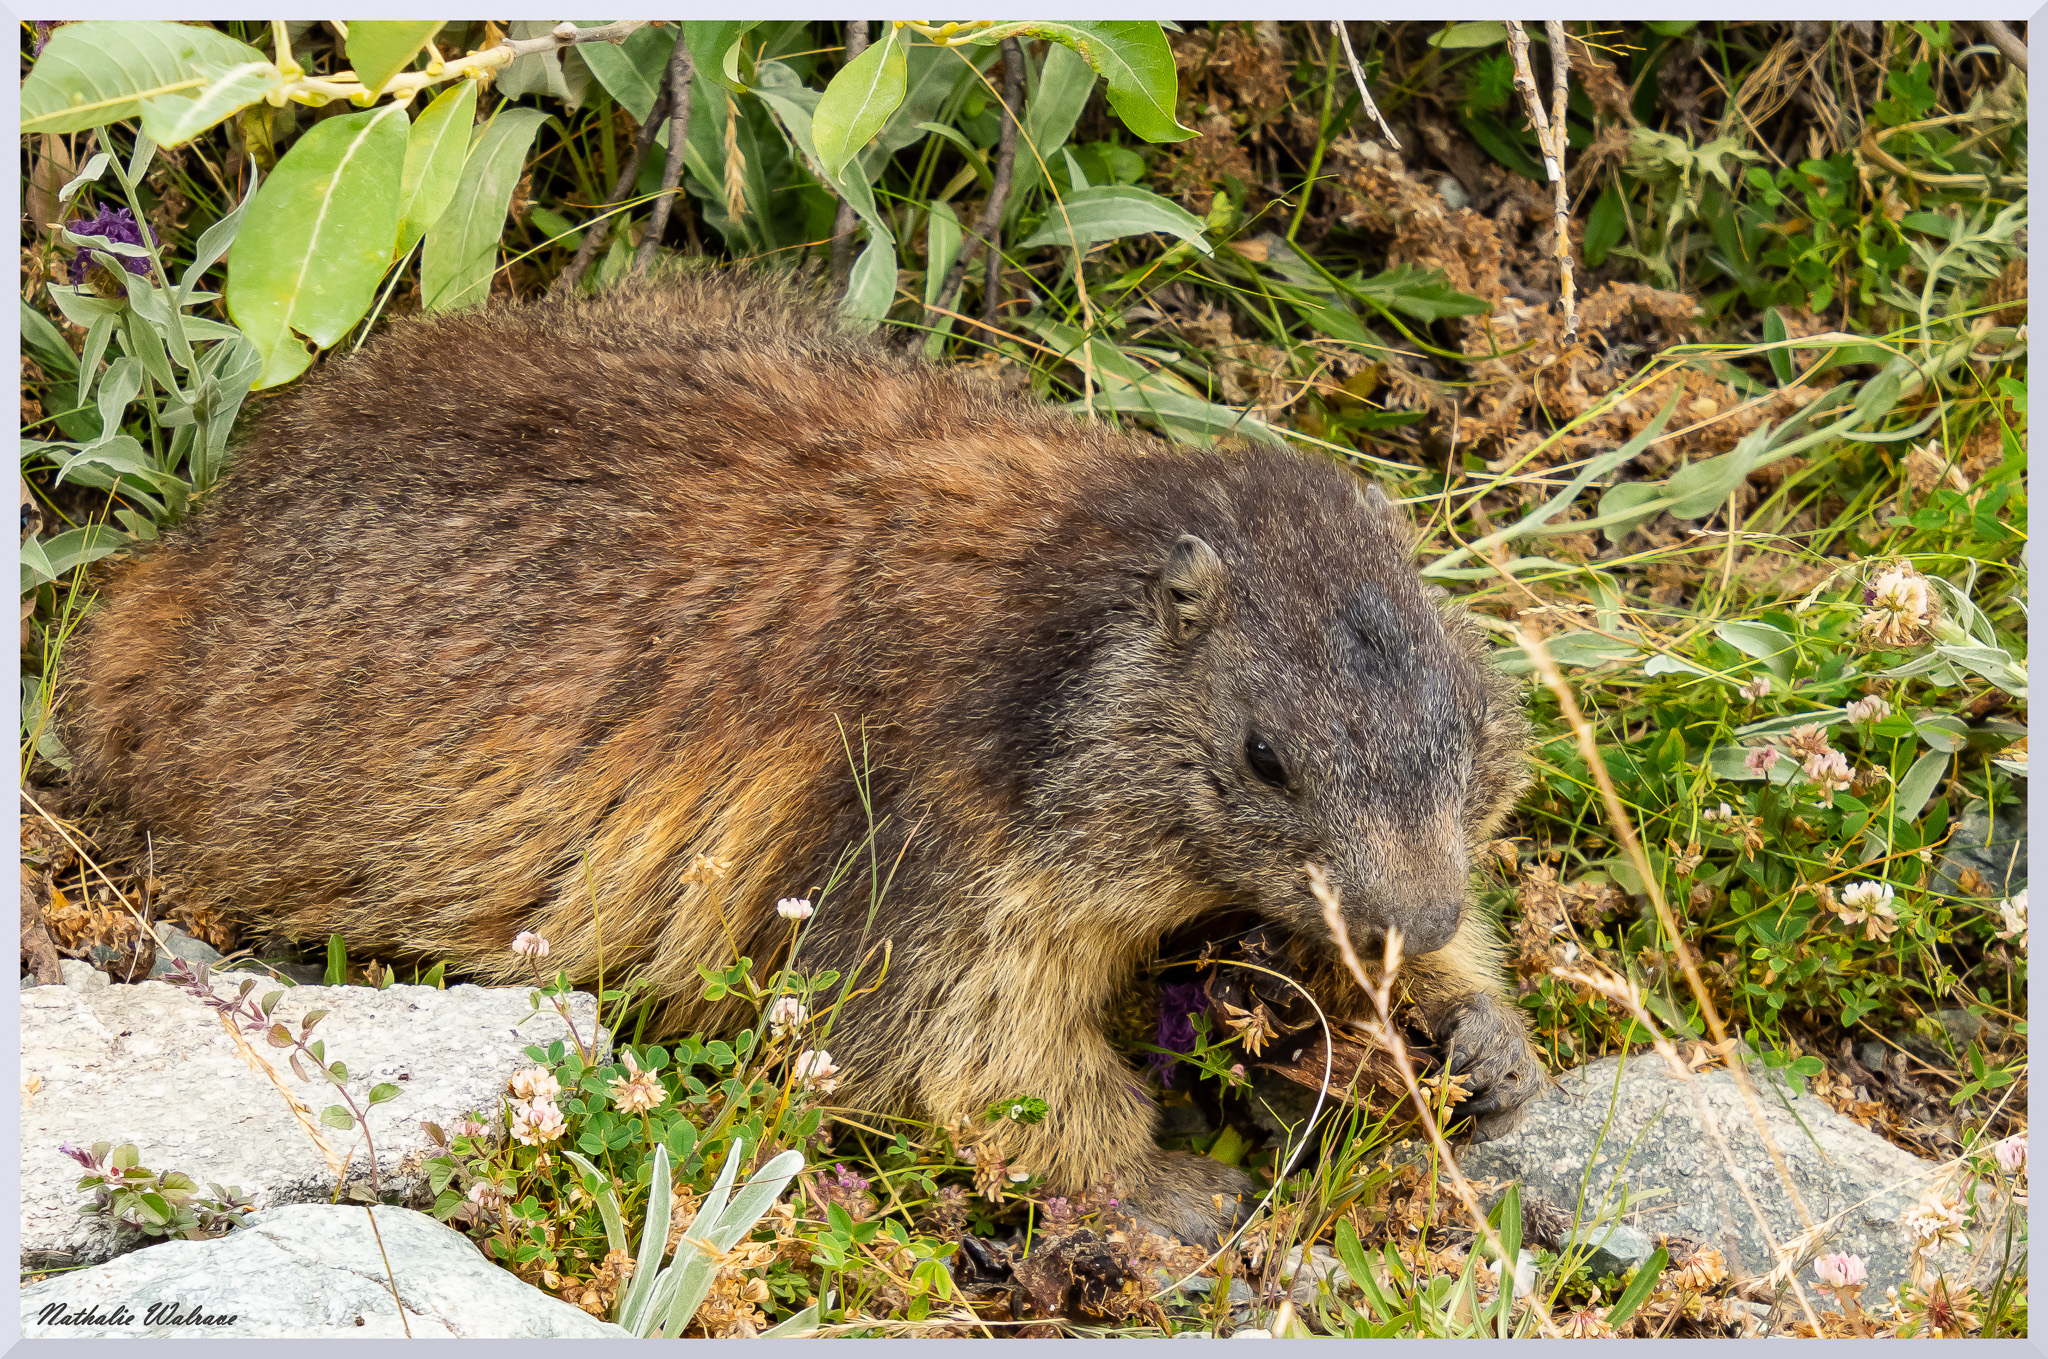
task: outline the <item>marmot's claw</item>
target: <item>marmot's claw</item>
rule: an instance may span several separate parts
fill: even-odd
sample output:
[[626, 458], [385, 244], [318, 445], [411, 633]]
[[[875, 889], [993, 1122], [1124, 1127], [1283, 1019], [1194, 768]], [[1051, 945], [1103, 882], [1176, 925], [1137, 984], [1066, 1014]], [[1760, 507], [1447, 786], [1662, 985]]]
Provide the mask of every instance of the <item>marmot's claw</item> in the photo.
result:
[[1545, 1079], [1540, 1058], [1529, 1042], [1519, 1014], [1496, 997], [1480, 995], [1464, 1003], [1448, 1016], [1439, 1040], [1449, 1044], [1448, 1072], [1463, 1077], [1469, 1096], [1453, 1110], [1454, 1117], [1474, 1119], [1473, 1140], [1480, 1143], [1510, 1132], [1520, 1120], [1522, 1109], [1544, 1089]]

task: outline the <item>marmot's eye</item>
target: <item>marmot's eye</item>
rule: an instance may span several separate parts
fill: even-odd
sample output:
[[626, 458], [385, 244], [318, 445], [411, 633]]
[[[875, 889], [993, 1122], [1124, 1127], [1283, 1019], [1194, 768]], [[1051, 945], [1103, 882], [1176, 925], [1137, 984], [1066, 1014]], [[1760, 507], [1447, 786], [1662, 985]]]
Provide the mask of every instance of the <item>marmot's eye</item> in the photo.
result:
[[1287, 773], [1279, 758], [1266, 739], [1253, 731], [1247, 737], [1245, 749], [1246, 760], [1253, 772], [1264, 781], [1277, 788], [1284, 788], [1287, 784]]

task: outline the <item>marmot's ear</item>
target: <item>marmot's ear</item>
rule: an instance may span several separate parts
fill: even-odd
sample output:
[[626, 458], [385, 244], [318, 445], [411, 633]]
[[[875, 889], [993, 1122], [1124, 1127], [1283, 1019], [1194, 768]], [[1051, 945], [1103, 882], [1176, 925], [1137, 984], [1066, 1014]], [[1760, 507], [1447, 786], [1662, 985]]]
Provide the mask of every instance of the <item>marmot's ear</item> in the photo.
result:
[[1222, 613], [1228, 572], [1212, 547], [1200, 537], [1183, 533], [1169, 551], [1150, 590], [1160, 623], [1170, 640], [1180, 645], [1191, 641], [1215, 623]]

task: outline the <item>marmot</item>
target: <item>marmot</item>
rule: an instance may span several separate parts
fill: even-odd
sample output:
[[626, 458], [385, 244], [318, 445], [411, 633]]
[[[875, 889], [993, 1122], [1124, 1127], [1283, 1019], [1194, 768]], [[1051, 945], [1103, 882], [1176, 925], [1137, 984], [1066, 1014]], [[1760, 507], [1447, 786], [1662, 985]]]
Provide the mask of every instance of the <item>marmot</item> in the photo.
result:
[[[1211, 911], [1247, 907], [1307, 938], [1328, 938], [1303, 865], [1326, 865], [1362, 953], [1396, 925], [1425, 1016], [1468, 1059], [1482, 1134], [1503, 1130], [1542, 1082], [1486, 920], [1467, 909], [1468, 866], [1523, 786], [1527, 729], [1513, 685], [1488, 667], [1476, 630], [1423, 585], [1412, 563], [1412, 526], [1375, 488], [1338, 462], [1272, 447], [1191, 449], [1119, 432], [893, 352], [773, 278], [704, 270], [579, 298], [404, 321], [263, 411], [211, 503], [108, 577], [102, 603], [66, 656], [65, 733], [80, 781], [177, 868], [193, 897], [267, 933], [443, 958], [483, 980], [516, 983], [515, 934], [538, 931], [576, 981], [639, 969], [660, 988], [669, 1032], [736, 1021], [704, 1000], [698, 966], [781, 958], [780, 898], [818, 897], [796, 964], [882, 980], [843, 1009], [829, 1040], [847, 1106], [952, 1121], [1021, 1095], [1047, 1101], [1045, 1120], [1013, 1129], [1009, 1158], [1070, 1192], [1109, 1181], [1156, 1227], [1201, 1240], [1246, 1208], [1237, 1170], [1154, 1144], [1155, 1105], [1102, 1032], [1104, 1014], [1166, 934]], [[860, 871], [820, 894], [849, 851]]]

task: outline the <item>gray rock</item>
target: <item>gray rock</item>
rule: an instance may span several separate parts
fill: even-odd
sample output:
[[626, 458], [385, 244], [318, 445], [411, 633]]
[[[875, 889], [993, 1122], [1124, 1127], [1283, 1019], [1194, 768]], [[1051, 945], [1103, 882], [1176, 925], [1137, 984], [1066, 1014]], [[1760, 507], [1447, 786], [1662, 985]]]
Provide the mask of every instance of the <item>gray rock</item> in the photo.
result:
[[1608, 1275], [1623, 1276], [1628, 1270], [1641, 1266], [1654, 1252], [1654, 1244], [1648, 1234], [1624, 1223], [1611, 1223], [1590, 1229], [1589, 1236], [1594, 1249], [1586, 1261], [1586, 1267], [1595, 1280]]
[[[1693, 1097], [1654, 1054], [1631, 1059], [1607, 1058], [1566, 1074], [1532, 1105], [1515, 1133], [1462, 1151], [1459, 1162], [1466, 1175], [1521, 1183], [1523, 1199], [1541, 1198], [1568, 1211], [1583, 1198], [1582, 1221], [1623, 1209], [1625, 1223], [1645, 1232], [1687, 1234], [1720, 1248], [1737, 1280], [1766, 1273], [1775, 1263], [1734, 1179], [1699, 1121]], [[1846, 1118], [1814, 1096], [1797, 1093], [1759, 1065], [1750, 1069], [1772, 1140], [1786, 1158], [1794, 1185], [1816, 1224], [1831, 1221], [1824, 1251], [1846, 1250], [1867, 1260], [1870, 1296], [1909, 1278], [1908, 1241], [1897, 1220], [1935, 1182], [1943, 1167], [1916, 1157]], [[1694, 1080], [1732, 1149], [1736, 1165], [1781, 1243], [1800, 1233], [1802, 1225], [1758, 1135], [1750, 1110], [1728, 1070], [1717, 1068], [1698, 1073]], [[1967, 1254], [1951, 1246], [1934, 1257], [1935, 1266], [1960, 1279], [1968, 1263]]]
[[[283, 1053], [259, 1039], [238, 1047], [211, 1008], [163, 982], [39, 988], [20, 993], [21, 1075], [41, 1077], [40, 1091], [21, 1110], [21, 1259], [25, 1268], [95, 1263], [140, 1243], [99, 1219], [80, 1218], [79, 1167], [58, 1150], [60, 1143], [133, 1142], [148, 1169], [182, 1171], [203, 1186], [216, 1183], [254, 1194], [259, 1207], [334, 1200], [337, 1169], [345, 1166], [348, 1183], [368, 1185], [370, 1163], [359, 1133], [319, 1128], [326, 1153], [308, 1129], [336, 1099], [326, 1081], [295, 1078]], [[374, 1085], [391, 1082], [403, 1093], [369, 1112], [382, 1189], [420, 1203], [428, 1195], [423, 1166], [435, 1149], [420, 1126], [426, 1120], [445, 1127], [468, 1112], [495, 1113], [511, 1074], [530, 1063], [525, 1047], [567, 1038], [563, 1022], [550, 1005], [533, 1011], [527, 988], [297, 987], [258, 983], [255, 998], [282, 989], [273, 1017], [292, 1026], [311, 1009], [329, 1010], [312, 1035], [324, 1041], [327, 1060], [344, 1062], [358, 1103]], [[580, 993], [571, 999], [577, 1030], [609, 1054], [609, 1039], [596, 1030], [594, 998]], [[233, 996], [239, 980], [217, 977], [216, 992]], [[295, 1118], [286, 1092], [308, 1113]]]
[[1470, 195], [1459, 180], [1450, 176], [1444, 176], [1437, 181], [1436, 188], [1437, 192], [1451, 211], [1456, 212], [1470, 205], [1471, 200]]
[[168, 1241], [88, 1269], [49, 1278], [21, 1290], [21, 1333], [26, 1337], [188, 1337], [403, 1338], [628, 1338], [627, 1333], [523, 1282], [491, 1262], [464, 1235], [422, 1213], [378, 1206], [374, 1236], [364, 1206], [300, 1204], [253, 1214], [247, 1227], [208, 1242]]
[[1994, 816], [1983, 800], [1974, 800], [1965, 807], [1948, 842], [1947, 850], [1935, 865], [1934, 888], [1941, 893], [1968, 896], [1960, 887], [1963, 871], [1972, 870], [1989, 886], [1992, 898], [2000, 900], [2025, 888], [2028, 882], [2026, 802], [2001, 804]]
[[59, 963], [63, 986], [81, 990], [92, 990], [106, 987], [112, 984], [107, 974], [95, 968], [88, 962], [74, 959], [62, 959]]
[[184, 932], [168, 921], [156, 923], [155, 930], [159, 944], [151, 973], [151, 978], [159, 978], [172, 973], [174, 959], [183, 959], [195, 965], [216, 966], [224, 956], [209, 945]]
[[1865, 1067], [1873, 1071], [1883, 1071], [1890, 1052], [1889, 1048], [1882, 1042], [1870, 1041], [1859, 1044], [1856, 1049], [1857, 1060]]

